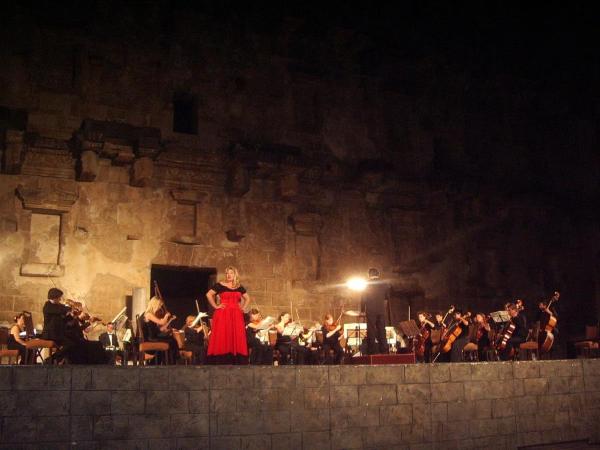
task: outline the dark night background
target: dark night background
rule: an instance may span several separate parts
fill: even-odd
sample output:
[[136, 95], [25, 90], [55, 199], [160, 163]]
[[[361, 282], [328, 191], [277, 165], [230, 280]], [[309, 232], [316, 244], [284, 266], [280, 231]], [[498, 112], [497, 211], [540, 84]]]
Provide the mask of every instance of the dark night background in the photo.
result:
[[[563, 292], [561, 310], [569, 335], [581, 334], [584, 323], [597, 323], [600, 298], [600, 261], [598, 208], [600, 193], [599, 93], [600, 61], [597, 54], [599, 23], [593, 2], [401, 2], [393, 5], [295, 2], [285, 5], [227, 2], [14, 2], [3, 7], [0, 54], [12, 64], [0, 77], [4, 94], [0, 103], [0, 128], [31, 129], [22, 113], [36, 108], [28, 83], [59, 92], [68, 92], [90, 102], [101, 97], [120, 110], [129, 124], [149, 110], [151, 126], [169, 128], [168, 120], [161, 122], [159, 105], [169, 104], [177, 91], [196, 95], [187, 105], [200, 115], [185, 127], [207, 140], [205, 146], [224, 149], [234, 142], [268, 147], [339, 168], [345, 186], [360, 178], [362, 183], [422, 183], [426, 223], [410, 244], [393, 237], [398, 255], [391, 265], [397, 277], [412, 280], [396, 287], [403, 301], [410, 298], [419, 307], [444, 309], [451, 300], [479, 309], [492, 309], [521, 294], [530, 304], [560, 288]], [[427, 284], [429, 269], [444, 260], [455, 272]], [[291, 122], [268, 109], [284, 108], [291, 90], [296, 104]], [[330, 283], [344, 270], [335, 268], [320, 275]], [[93, 107], [82, 106], [76, 118], [94, 117]], [[92, 88], [87, 80], [93, 78], [97, 67], [107, 70]], [[308, 89], [295, 91], [295, 80], [307, 80]], [[319, 207], [305, 200], [304, 209], [316, 211]], [[340, 117], [335, 126], [326, 124], [337, 113]], [[353, 85], [338, 96], [336, 87]], [[228, 103], [239, 105], [234, 112], [226, 111]], [[55, 78], [46, 67], [58, 66]], [[128, 110], [142, 110], [131, 120]], [[144, 76], [129, 68], [143, 67]], [[116, 73], [128, 73], [124, 81]]]

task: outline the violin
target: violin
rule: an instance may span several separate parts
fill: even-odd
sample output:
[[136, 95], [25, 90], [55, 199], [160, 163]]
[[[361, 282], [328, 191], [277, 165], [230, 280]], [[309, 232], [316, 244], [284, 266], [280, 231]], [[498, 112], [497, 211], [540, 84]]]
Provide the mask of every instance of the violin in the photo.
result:
[[154, 284], [155, 296], [163, 302], [161, 308], [157, 311], [156, 316], [159, 320], [169, 316], [168, 321], [163, 325], [159, 327], [162, 333], [171, 334], [173, 331], [172, 327], [170, 327], [170, 323], [177, 318], [176, 316], [171, 314], [167, 309], [165, 305], [164, 300], [160, 291], [156, 280], [153, 281]]

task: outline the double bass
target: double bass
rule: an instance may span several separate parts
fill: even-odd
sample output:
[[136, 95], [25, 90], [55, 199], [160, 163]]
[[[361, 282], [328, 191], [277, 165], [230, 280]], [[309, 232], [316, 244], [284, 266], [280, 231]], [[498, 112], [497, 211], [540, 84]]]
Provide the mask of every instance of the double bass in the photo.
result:
[[545, 309], [546, 320], [542, 321], [546, 323], [541, 324], [538, 340], [539, 349], [540, 353], [545, 353], [549, 352], [553, 345], [555, 338], [553, 332], [557, 323], [557, 317], [551, 312], [550, 308], [554, 302], [558, 301], [560, 295], [559, 291], [555, 291], [552, 298], [550, 300]]

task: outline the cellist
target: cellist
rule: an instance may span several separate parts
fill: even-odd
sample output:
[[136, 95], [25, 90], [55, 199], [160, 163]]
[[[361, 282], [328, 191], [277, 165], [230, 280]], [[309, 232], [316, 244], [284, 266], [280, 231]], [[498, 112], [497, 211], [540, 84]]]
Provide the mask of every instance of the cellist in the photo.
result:
[[451, 354], [450, 358], [451, 362], [462, 362], [462, 351], [465, 346], [469, 341], [469, 323], [467, 318], [463, 317], [463, 312], [459, 309], [454, 309], [454, 322], [458, 328], [459, 326], [461, 330], [460, 334], [457, 338], [452, 345]]
[[519, 347], [519, 345], [527, 339], [528, 331], [525, 317], [520, 310], [515, 304], [510, 304], [507, 309], [511, 318], [510, 322], [516, 327], [507, 341], [505, 348], [499, 352], [500, 359], [507, 360], [511, 358], [514, 349]]
[[418, 315], [420, 333], [422, 334], [418, 338], [418, 343], [416, 351], [418, 358], [422, 359], [425, 362], [430, 362], [431, 360], [432, 345], [431, 336], [431, 330], [435, 329], [436, 325], [431, 321], [431, 315], [426, 312], [420, 312]]

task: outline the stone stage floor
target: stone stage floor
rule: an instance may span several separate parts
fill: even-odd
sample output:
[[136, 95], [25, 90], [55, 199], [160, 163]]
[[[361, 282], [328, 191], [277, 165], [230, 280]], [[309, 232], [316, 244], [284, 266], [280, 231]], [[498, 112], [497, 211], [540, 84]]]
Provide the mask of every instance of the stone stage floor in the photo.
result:
[[503, 449], [582, 441], [598, 443], [600, 418], [600, 360], [546, 361], [365, 366], [304, 366], [282, 367], [221, 366], [201, 367], [13, 366], [0, 366], [0, 448], [171, 449], [296, 449], [300, 450], [474, 448]]

